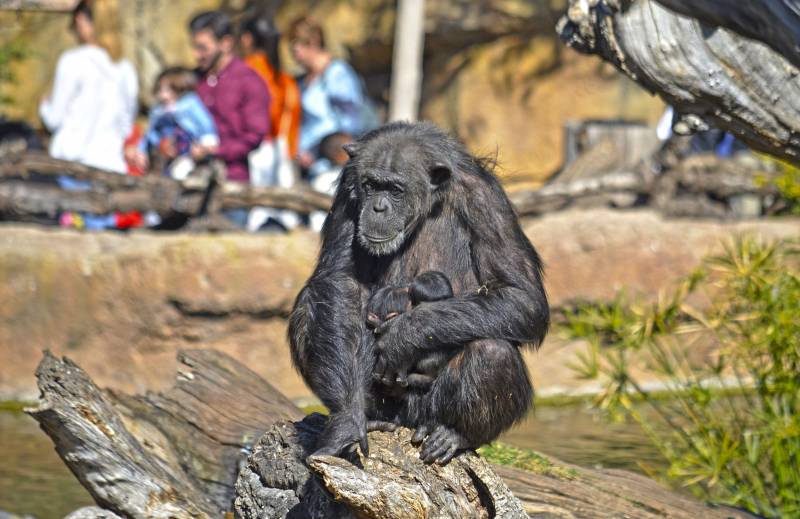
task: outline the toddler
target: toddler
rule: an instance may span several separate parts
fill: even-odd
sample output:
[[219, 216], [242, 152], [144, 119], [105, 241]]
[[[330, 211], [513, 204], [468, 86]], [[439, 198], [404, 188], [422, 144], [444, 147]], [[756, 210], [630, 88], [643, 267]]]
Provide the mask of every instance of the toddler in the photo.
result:
[[159, 74], [154, 86], [154, 93], [158, 103], [151, 111], [149, 119], [148, 129], [137, 149], [132, 151], [134, 164], [144, 169], [149, 168], [151, 156], [158, 161], [158, 167], [165, 173], [178, 180], [185, 178], [194, 168], [195, 162], [216, 153], [219, 145], [219, 137], [211, 115], [194, 90], [197, 82], [197, 76], [192, 70], [182, 67], [172, 67], [166, 69]]

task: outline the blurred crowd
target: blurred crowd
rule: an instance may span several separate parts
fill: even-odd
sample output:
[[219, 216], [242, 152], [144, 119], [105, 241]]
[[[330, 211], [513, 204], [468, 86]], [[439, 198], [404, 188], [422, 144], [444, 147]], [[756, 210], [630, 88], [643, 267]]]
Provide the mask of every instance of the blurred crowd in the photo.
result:
[[[161, 174], [180, 180], [190, 175], [198, 165], [213, 160], [224, 162], [227, 181], [262, 186], [292, 187], [296, 182], [306, 182], [314, 189], [332, 195], [340, 170], [348, 158], [341, 147], [380, 123], [359, 76], [346, 61], [335, 58], [326, 48], [322, 28], [308, 16], [294, 20], [285, 30], [292, 56], [305, 72], [294, 78], [282, 68], [279, 49], [282, 33], [268, 18], [255, 16], [236, 23], [223, 11], [200, 12], [189, 21], [187, 31], [195, 63], [165, 67], [152, 84], [154, 103], [149, 110], [146, 125], [137, 122], [140, 78], [132, 64], [121, 56], [118, 42], [105, 41], [89, 1], [81, 1], [72, 12], [70, 25], [79, 45], [64, 52], [59, 58], [50, 95], [41, 101], [39, 113], [45, 126], [52, 133], [48, 152], [55, 157], [126, 175]], [[253, 231], [285, 231], [303, 223], [320, 230], [325, 214], [300, 215], [286, 210], [261, 207], [226, 211], [225, 216], [236, 226]], [[104, 215], [65, 213], [60, 216], [60, 225], [90, 229], [122, 228], [159, 225], [158, 215], [136, 213]], [[61, 188], [74, 190], [87, 189], [87, 185], [62, 176]]]

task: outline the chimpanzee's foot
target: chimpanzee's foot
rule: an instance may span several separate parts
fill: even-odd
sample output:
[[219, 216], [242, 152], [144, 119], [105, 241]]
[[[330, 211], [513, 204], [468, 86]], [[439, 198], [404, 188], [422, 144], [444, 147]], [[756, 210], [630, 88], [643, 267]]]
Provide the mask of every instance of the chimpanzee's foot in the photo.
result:
[[423, 424], [418, 427], [413, 435], [411, 439], [412, 444], [419, 445], [430, 433], [433, 429], [433, 425]]
[[364, 457], [369, 456], [367, 436], [367, 422], [363, 412], [349, 411], [343, 411], [331, 415], [318, 441], [318, 448], [312, 455], [316, 456], [323, 455], [338, 456], [346, 449], [354, 444], [358, 444]]
[[412, 443], [423, 428], [428, 429], [422, 433], [428, 435], [422, 443], [420, 457], [424, 462], [429, 464], [435, 462], [441, 465], [446, 465], [456, 454], [460, 450], [471, 447], [469, 443], [465, 437], [456, 431], [443, 425], [438, 425], [434, 427], [424, 426], [419, 428], [412, 439]]
[[375, 420], [371, 420], [367, 422], [367, 432], [377, 431], [388, 432], [393, 432], [397, 429], [398, 425], [394, 423], [385, 421]]

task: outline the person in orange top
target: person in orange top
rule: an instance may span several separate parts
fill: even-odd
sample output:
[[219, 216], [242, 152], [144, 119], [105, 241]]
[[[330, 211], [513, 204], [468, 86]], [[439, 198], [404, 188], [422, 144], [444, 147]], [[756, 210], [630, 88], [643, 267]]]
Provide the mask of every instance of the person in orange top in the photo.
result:
[[241, 25], [239, 44], [245, 63], [257, 72], [266, 83], [272, 97], [270, 109], [270, 135], [264, 137], [274, 139], [280, 137], [286, 138], [288, 146], [289, 156], [293, 158], [297, 157], [301, 112], [300, 93], [296, 82], [293, 77], [281, 70], [279, 55], [279, 44], [280, 34], [270, 20], [260, 15], [246, 20]]

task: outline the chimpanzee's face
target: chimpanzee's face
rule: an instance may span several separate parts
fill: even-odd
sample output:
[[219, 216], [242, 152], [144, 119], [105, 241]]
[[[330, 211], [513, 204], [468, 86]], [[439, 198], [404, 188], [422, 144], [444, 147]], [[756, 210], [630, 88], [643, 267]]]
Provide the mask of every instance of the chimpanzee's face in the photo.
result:
[[411, 233], [430, 213], [436, 191], [449, 175], [449, 170], [429, 159], [423, 148], [412, 141], [394, 143], [367, 142], [362, 145], [345, 146], [357, 171], [357, 185], [353, 187], [359, 201], [358, 242], [373, 256], [384, 256], [396, 253]]

